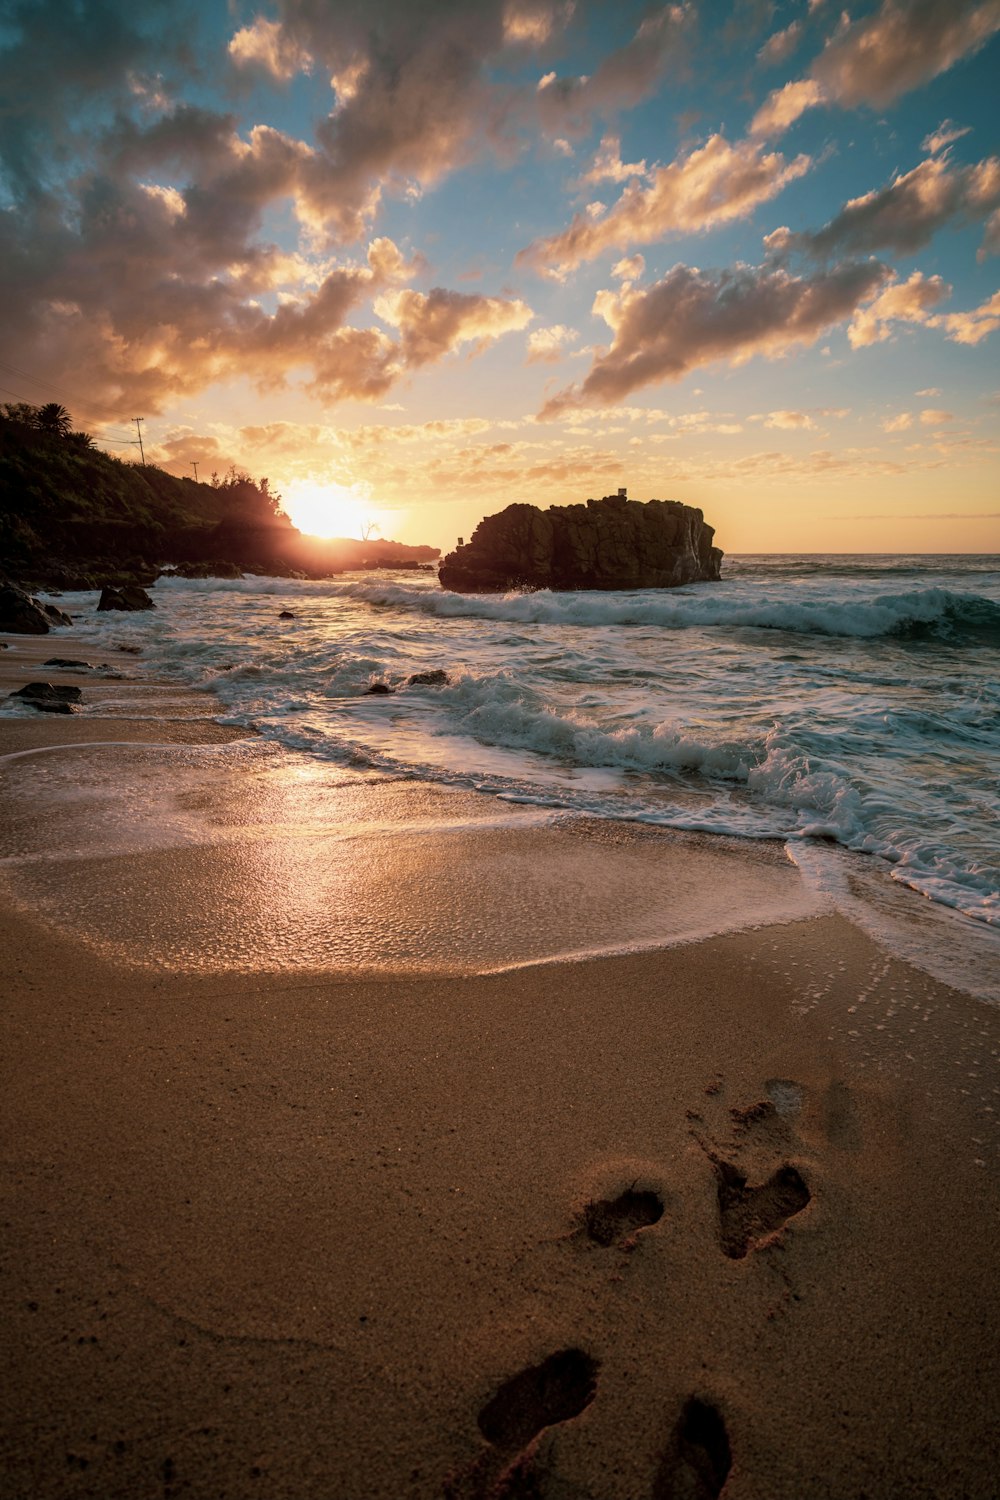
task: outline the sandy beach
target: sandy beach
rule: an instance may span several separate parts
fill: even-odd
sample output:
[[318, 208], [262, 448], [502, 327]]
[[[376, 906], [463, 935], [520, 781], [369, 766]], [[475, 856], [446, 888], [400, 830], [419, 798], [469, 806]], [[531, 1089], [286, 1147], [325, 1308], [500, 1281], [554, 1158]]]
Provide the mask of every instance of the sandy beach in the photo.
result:
[[904, 965], [810, 895], [780, 850], [576, 819], [557, 826], [484, 797], [310, 768], [213, 722], [214, 700], [161, 684], [40, 668], [48, 655], [85, 656], [64, 637], [12, 638], [0, 657], [0, 693], [40, 677], [83, 687], [87, 714], [0, 718], [0, 939], [4, 980], [5, 1339], [0, 1464], [3, 1499], [287, 1496], [287, 1500], [470, 1500], [490, 1496], [604, 1500], [952, 1500], [995, 1497], [1000, 1430], [997, 1247], [1000, 1020], [996, 1009]]

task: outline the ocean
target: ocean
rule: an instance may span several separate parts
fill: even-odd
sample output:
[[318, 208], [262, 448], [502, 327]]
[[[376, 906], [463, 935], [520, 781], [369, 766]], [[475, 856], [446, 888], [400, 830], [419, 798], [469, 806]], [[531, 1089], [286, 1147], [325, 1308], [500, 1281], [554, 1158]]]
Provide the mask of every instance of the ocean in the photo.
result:
[[[95, 615], [93, 595], [66, 595], [62, 601], [95, 651], [140, 644], [145, 671], [216, 694], [219, 717], [296, 752], [377, 776], [431, 781], [541, 808], [751, 840], [779, 840], [804, 877], [835, 905], [915, 961], [982, 994], [1000, 998], [1000, 556], [768, 556], [727, 557], [721, 582], [669, 590], [464, 596], [443, 592], [433, 574], [379, 572], [325, 581], [159, 579], [154, 613]], [[444, 684], [411, 684], [412, 675], [446, 672]]]

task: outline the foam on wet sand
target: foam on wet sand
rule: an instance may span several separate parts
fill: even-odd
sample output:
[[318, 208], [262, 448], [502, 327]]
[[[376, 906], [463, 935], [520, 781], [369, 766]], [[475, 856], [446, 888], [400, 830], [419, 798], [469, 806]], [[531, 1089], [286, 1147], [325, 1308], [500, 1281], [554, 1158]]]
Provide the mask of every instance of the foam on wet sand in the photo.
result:
[[[9, 1496], [255, 1495], [341, 1500], [529, 1495], [630, 1500], [668, 1497], [990, 1496], [997, 1431], [997, 1011], [898, 962], [841, 917], [824, 911], [779, 854], [582, 821], [547, 827], [536, 810], [311, 768], [219, 729], [209, 718], [173, 724], [168, 690], [117, 683], [115, 717], [0, 718], [0, 824], [5, 990], [8, 1355], [0, 1455]], [[13, 640], [0, 671], [16, 687], [41, 643]], [[160, 692], [158, 716], [129, 717], [129, 698], [144, 707]]]

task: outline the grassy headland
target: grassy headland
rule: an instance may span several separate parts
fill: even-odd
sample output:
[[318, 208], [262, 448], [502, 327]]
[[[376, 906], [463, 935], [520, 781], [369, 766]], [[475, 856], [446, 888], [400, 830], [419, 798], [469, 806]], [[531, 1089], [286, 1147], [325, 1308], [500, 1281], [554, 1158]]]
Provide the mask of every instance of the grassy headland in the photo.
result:
[[43, 416], [63, 410], [16, 405], [0, 410], [0, 568], [13, 578], [37, 585], [91, 587], [117, 576], [152, 577], [165, 564], [211, 573], [251, 572], [321, 576], [363, 566], [412, 565], [437, 559], [437, 549], [385, 540], [321, 539], [305, 536], [294, 527], [266, 478], [258, 480], [235, 468], [207, 483], [174, 476], [153, 465], [125, 462], [96, 448], [87, 434], [71, 431], [68, 416], [46, 422]]

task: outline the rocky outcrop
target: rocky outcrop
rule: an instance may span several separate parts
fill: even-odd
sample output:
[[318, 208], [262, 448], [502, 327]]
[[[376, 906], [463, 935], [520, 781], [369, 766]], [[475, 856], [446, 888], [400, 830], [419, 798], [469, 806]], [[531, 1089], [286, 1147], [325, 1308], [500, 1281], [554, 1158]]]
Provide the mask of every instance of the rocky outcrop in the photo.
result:
[[719, 578], [722, 552], [712, 545], [715, 530], [705, 523], [701, 510], [673, 501], [631, 502], [622, 490], [615, 496], [544, 510], [519, 502], [481, 521], [469, 542], [446, 556], [438, 572], [442, 587], [457, 592], [501, 592], [521, 588], [547, 588], [557, 590], [613, 590], [666, 587]]
[[20, 699], [39, 711], [66, 714], [75, 712], [75, 706], [82, 700], [81, 688], [73, 686], [55, 686], [46, 682], [33, 682], [10, 694], [11, 698]]
[[0, 631], [21, 634], [46, 634], [53, 625], [67, 625], [71, 623], [70, 618], [54, 606], [45, 606], [24, 590], [12, 584], [0, 585]]
[[103, 587], [97, 607], [98, 611], [141, 611], [155, 608], [154, 602], [145, 590], [137, 585], [126, 585], [120, 588]]

